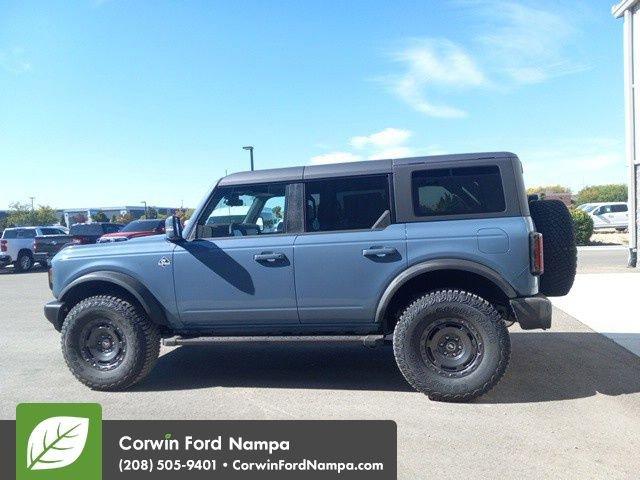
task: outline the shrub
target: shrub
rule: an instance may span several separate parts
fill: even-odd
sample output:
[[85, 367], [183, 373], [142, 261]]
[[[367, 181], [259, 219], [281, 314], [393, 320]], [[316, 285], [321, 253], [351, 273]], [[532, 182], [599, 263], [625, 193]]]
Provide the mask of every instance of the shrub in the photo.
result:
[[570, 211], [572, 218], [575, 237], [577, 245], [587, 245], [593, 233], [594, 226], [592, 218], [584, 211], [577, 209], [571, 209]]

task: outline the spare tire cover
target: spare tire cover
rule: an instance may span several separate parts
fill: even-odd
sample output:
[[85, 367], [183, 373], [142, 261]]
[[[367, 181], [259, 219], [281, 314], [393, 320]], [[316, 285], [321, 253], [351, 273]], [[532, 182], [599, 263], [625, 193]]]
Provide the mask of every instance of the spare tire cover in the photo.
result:
[[577, 263], [577, 251], [572, 218], [566, 205], [558, 200], [542, 200], [530, 202], [529, 207], [536, 231], [543, 234], [544, 272], [540, 279], [540, 292], [547, 296], [563, 296], [569, 292], [573, 284], [576, 273]]

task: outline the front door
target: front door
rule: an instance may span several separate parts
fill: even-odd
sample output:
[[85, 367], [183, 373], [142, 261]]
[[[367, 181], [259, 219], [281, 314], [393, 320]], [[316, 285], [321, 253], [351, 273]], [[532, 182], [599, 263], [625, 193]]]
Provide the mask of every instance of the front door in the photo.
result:
[[391, 280], [406, 267], [406, 245], [404, 224], [390, 224], [391, 209], [389, 197], [389, 180], [387, 174], [379, 176], [325, 179], [305, 182], [306, 214], [306, 231], [296, 238], [294, 250], [295, 258], [295, 274], [299, 316], [302, 323], [321, 325], [374, 323], [375, 311], [381, 293]]
[[293, 248], [295, 236], [287, 233], [284, 219], [286, 207], [285, 196], [286, 184], [268, 184], [217, 188], [211, 201], [197, 221], [196, 238], [178, 245], [174, 253], [174, 271], [177, 302], [181, 319], [187, 328], [200, 328], [204, 326], [263, 325], [298, 324], [293, 267]]

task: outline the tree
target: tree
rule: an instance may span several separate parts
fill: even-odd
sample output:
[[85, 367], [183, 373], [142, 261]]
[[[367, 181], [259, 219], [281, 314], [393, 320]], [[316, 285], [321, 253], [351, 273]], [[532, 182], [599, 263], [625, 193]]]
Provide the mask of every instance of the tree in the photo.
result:
[[158, 212], [156, 208], [152, 207], [148, 207], [144, 216], [147, 219], [157, 219], [158, 217]]
[[282, 207], [278, 205], [273, 208], [272, 211], [276, 217], [276, 218], [281, 219], [283, 218]]
[[113, 223], [126, 224], [130, 223], [133, 219], [132, 215], [130, 213], [126, 212], [123, 215], [122, 213], [116, 217], [116, 221]]
[[190, 209], [180, 208], [175, 210], [174, 215], [178, 217], [183, 225], [184, 225], [186, 221], [190, 218], [194, 211], [194, 209]]
[[526, 191], [527, 195], [545, 193], [571, 193], [571, 189], [562, 185], [556, 184], [557, 185], [537, 186], [533, 187], [529, 187]]
[[96, 214], [92, 215], [92, 220], [95, 222], [109, 222], [109, 220], [106, 214], [102, 211], [98, 211]]
[[627, 185], [623, 184], [609, 184], [605, 185], [600, 185], [588, 186], [579, 191], [577, 195], [576, 202], [578, 204], [602, 202], [626, 202], [628, 198]]
[[117, 223], [118, 218], [116, 214], [113, 214], [111, 218], [111, 222], [113, 223]]
[[45, 205], [41, 205], [36, 209], [32, 210], [29, 204], [22, 204], [18, 202], [10, 203], [10, 208], [6, 220], [6, 226], [25, 226], [48, 225], [54, 224], [58, 221], [57, 212], [50, 207]]

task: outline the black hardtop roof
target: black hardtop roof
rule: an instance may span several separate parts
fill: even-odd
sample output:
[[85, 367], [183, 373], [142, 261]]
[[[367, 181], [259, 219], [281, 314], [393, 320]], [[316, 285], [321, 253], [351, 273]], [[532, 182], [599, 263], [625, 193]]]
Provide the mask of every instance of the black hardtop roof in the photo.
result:
[[481, 153], [474, 153], [428, 156], [396, 159], [375, 160], [341, 163], [302, 166], [239, 172], [228, 175], [220, 180], [218, 186], [236, 185], [290, 181], [299, 181], [307, 179], [316, 179], [332, 177], [354, 176], [387, 173], [391, 173], [394, 167], [412, 164], [425, 163], [438, 163], [464, 161], [484, 161], [489, 159], [508, 158], [516, 158], [515, 154], [508, 152], [483, 152]]

